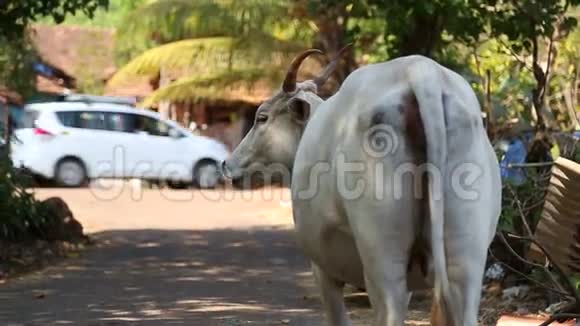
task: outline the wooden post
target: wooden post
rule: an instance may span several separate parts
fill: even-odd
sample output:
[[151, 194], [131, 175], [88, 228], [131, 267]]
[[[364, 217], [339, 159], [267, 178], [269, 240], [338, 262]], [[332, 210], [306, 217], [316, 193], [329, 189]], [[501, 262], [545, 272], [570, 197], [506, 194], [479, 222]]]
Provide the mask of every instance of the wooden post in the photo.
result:
[[194, 117], [193, 120], [201, 127], [202, 124], [207, 124], [208, 122], [208, 117], [206, 108], [206, 104], [203, 102], [199, 102], [194, 105], [193, 112]]
[[[167, 101], [161, 101], [158, 106], [158, 112], [163, 119], [171, 119], [171, 102]], [[162, 88], [167, 85], [171, 82], [167, 70], [162, 67], [160, 68], [159, 77], [159, 84], [158, 88]]]
[[183, 108], [184, 112], [183, 113], [183, 125], [188, 129], [192, 120], [192, 108], [191, 103], [186, 103], [188, 102], [184, 103], [183, 104]]

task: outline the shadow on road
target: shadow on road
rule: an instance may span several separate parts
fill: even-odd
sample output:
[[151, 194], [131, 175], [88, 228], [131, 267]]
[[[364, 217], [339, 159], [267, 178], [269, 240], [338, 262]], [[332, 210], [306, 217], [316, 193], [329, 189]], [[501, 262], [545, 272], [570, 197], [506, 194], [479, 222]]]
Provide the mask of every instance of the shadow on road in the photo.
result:
[[0, 325], [52, 325], [59, 324], [82, 325], [255, 325], [320, 325], [322, 321], [318, 298], [311, 296], [315, 293], [307, 262], [301, 253], [296, 249], [292, 231], [283, 228], [239, 230], [177, 231], [155, 230], [109, 231], [94, 235], [100, 248], [91, 249], [80, 258], [70, 259], [37, 274], [14, 281], [0, 288]]

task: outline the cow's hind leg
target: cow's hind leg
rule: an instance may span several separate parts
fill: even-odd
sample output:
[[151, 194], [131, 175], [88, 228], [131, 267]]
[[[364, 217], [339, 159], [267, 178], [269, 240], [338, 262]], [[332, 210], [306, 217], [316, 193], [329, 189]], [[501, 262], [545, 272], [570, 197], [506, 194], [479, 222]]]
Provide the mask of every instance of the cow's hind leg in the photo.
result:
[[394, 211], [382, 210], [370, 213], [369, 215], [357, 215], [351, 219], [358, 250], [364, 267], [366, 287], [375, 315], [375, 326], [403, 326], [406, 315], [409, 299], [409, 293], [407, 283], [407, 270], [410, 252], [414, 239], [414, 226], [413, 219], [408, 210]]
[[446, 241], [447, 260], [446, 264], [449, 283], [449, 288], [451, 297], [444, 297], [441, 293], [438, 299], [434, 294], [433, 304], [431, 312], [431, 325], [438, 326], [476, 326], [478, 323], [478, 313], [481, 297], [482, 284], [487, 252], [486, 241], [476, 236], [467, 234], [459, 236], [458, 235], [452, 236], [448, 235]]
[[475, 246], [465, 246], [465, 242], [462, 249], [458, 248], [460, 242], [455, 242], [448, 246], [451, 252], [456, 251], [451, 256], [447, 263], [449, 283], [453, 301], [447, 305], [446, 312], [451, 315], [446, 318], [448, 322], [452, 319], [455, 325], [468, 326], [477, 325], [478, 313], [481, 297], [481, 293], [486, 254], [486, 249]]
[[495, 230], [489, 226], [490, 219], [485, 210], [467, 215], [465, 206], [460, 206], [460, 202], [454, 207], [449, 204], [450, 213], [446, 215], [445, 235], [446, 263], [451, 298], [447, 298], [445, 313], [447, 312], [446, 320], [448, 325], [461, 326], [472, 326], [477, 325], [483, 278], [489, 243], [493, 236]]
[[436, 298], [434, 295], [431, 311], [431, 325], [436, 326], [474, 326], [478, 324], [478, 312], [481, 296], [483, 268], [483, 264], [485, 257], [480, 254], [478, 259], [476, 252], [472, 252], [471, 255], [467, 255], [469, 251], [465, 250], [463, 255], [456, 255], [447, 263], [449, 282], [449, 287], [451, 291], [451, 302], [446, 302], [444, 297]]
[[[400, 326], [404, 325], [409, 299], [405, 278], [393, 278], [389, 280], [383, 276], [381, 277], [372, 272], [367, 274], [366, 281], [368, 290], [367, 290], [374, 312], [375, 317], [374, 326]], [[396, 274], [395, 270], [391, 268], [391, 277]]]
[[348, 317], [343, 295], [344, 284], [333, 279], [323, 271], [314, 263], [312, 263], [312, 269], [320, 289], [322, 297], [322, 301], [327, 321], [329, 326], [351, 326], [350, 320]]

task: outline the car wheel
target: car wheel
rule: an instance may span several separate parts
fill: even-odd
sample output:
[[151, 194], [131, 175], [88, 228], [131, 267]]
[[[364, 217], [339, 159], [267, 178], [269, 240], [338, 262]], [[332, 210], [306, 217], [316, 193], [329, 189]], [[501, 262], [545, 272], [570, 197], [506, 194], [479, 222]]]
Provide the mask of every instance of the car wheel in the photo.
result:
[[55, 179], [58, 184], [62, 186], [69, 187], [79, 187], [85, 185], [87, 180], [87, 176], [85, 168], [83, 164], [79, 160], [73, 159], [64, 159], [58, 163], [55, 175]]
[[218, 166], [216, 162], [211, 160], [203, 160], [197, 164], [194, 170], [194, 182], [198, 187], [206, 189], [216, 187], [220, 181], [220, 175]]

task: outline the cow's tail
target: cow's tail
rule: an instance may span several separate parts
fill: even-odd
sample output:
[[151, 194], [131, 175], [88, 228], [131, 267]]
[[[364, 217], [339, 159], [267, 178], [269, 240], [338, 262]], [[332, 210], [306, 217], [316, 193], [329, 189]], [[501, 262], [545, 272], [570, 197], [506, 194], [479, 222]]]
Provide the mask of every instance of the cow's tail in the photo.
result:
[[[443, 100], [441, 70], [435, 63], [427, 60], [418, 60], [408, 68], [408, 77], [411, 88], [416, 98], [425, 134], [426, 142], [428, 181], [428, 209], [430, 217], [431, 231], [431, 244], [433, 259], [435, 289], [434, 294], [437, 301], [443, 305], [442, 309], [447, 310], [452, 302], [447, 271], [444, 238], [444, 198], [445, 194], [444, 187], [446, 176], [447, 144], [446, 129]], [[452, 320], [447, 320], [447, 324], [453, 324]], [[452, 317], [446, 312], [447, 319]]]

